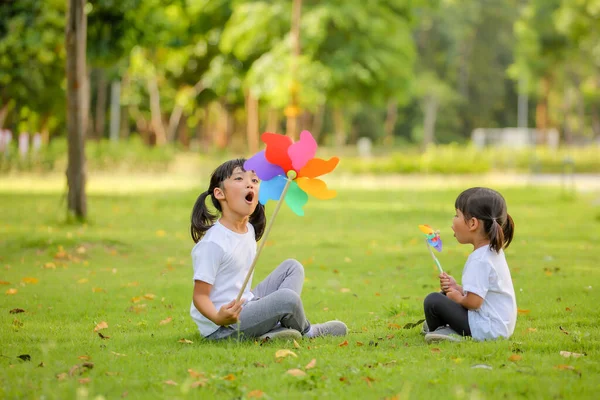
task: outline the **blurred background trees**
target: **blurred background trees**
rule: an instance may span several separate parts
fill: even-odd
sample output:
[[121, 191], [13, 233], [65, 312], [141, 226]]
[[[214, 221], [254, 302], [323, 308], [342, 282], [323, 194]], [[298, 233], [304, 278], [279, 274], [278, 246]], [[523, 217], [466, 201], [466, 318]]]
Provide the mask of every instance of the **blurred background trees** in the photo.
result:
[[[296, 120], [296, 131], [310, 129], [322, 144], [337, 146], [355, 143], [362, 136], [387, 147], [467, 142], [474, 128], [525, 126], [559, 130], [563, 143], [591, 141], [600, 137], [600, 0], [386, 0], [371, 2], [360, 0], [283, 0], [261, 1], [239, 0], [107, 0], [85, 3], [87, 19], [87, 45], [86, 140], [139, 141], [158, 148], [170, 143], [205, 152], [223, 149], [251, 152], [258, 148], [258, 131], [289, 132], [289, 118]], [[14, 142], [23, 131], [30, 136], [39, 133], [43, 144], [67, 135], [65, 22], [67, 11], [67, 0], [12, 0], [0, 2], [0, 129], [10, 129]], [[296, 30], [292, 8], [298, 7]]]

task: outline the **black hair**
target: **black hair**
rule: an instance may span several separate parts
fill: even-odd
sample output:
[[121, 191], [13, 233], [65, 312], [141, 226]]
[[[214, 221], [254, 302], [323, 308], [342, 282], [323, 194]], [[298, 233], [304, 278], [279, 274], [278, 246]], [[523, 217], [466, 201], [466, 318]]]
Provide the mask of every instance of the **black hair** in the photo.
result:
[[505, 200], [501, 194], [494, 190], [487, 188], [479, 187], [475, 187], [463, 191], [457, 198], [455, 202], [455, 208], [463, 213], [466, 222], [470, 218], [476, 218], [482, 222], [484, 227], [484, 231], [490, 241], [490, 248], [498, 253], [503, 248], [508, 247], [513, 239], [514, 231], [514, 223], [512, 218], [507, 212], [507, 208]]
[[[211, 176], [208, 190], [199, 195], [194, 205], [191, 216], [191, 226], [190, 230], [192, 239], [196, 243], [201, 239], [209, 228], [213, 226], [218, 216], [210, 212], [206, 204], [206, 199], [209, 195], [213, 206], [220, 212], [222, 211], [219, 201], [214, 196], [214, 189], [218, 187], [223, 189], [223, 182], [233, 175], [234, 170], [238, 167], [245, 171], [244, 166], [246, 159], [240, 158], [227, 161], [215, 169]], [[264, 233], [266, 222], [264, 206], [258, 203], [254, 212], [250, 215], [249, 222], [253, 225], [255, 232], [255, 238], [258, 242]]]

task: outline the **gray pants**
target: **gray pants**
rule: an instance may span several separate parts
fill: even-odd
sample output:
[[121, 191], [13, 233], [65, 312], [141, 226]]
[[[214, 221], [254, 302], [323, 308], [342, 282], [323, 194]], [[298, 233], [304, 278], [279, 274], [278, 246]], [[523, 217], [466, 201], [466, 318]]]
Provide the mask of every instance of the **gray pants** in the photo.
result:
[[222, 326], [205, 339], [216, 340], [228, 338], [241, 338], [248, 339], [260, 336], [280, 326], [297, 330], [303, 334], [309, 331], [310, 324], [305, 315], [301, 298], [301, 293], [304, 280], [304, 268], [297, 260], [289, 259], [282, 263], [260, 283], [252, 291], [255, 297], [244, 305], [240, 314], [238, 324], [231, 326]]

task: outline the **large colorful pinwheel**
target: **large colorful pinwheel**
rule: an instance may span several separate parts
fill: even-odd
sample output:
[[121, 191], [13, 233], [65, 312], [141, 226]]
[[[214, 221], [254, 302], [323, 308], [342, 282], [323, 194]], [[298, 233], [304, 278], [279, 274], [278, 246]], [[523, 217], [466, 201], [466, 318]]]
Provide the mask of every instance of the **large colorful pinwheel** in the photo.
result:
[[336, 196], [337, 192], [328, 189], [324, 181], [316, 178], [332, 171], [337, 165], [340, 160], [336, 157], [326, 160], [315, 158], [317, 144], [310, 132], [302, 130], [299, 141], [295, 142], [288, 136], [272, 133], [263, 133], [261, 139], [266, 145], [266, 149], [259, 152], [245, 162], [244, 170], [254, 170], [261, 182], [259, 193], [259, 202], [264, 205], [269, 200], [278, 200], [277, 204], [262, 238], [255, 257], [239, 293], [237, 298], [239, 302], [251, 276], [283, 200], [294, 213], [300, 216], [304, 215], [303, 206], [307, 203], [309, 194], [319, 199], [330, 199]]
[[293, 212], [300, 216], [304, 215], [303, 207], [308, 200], [308, 194], [320, 199], [330, 199], [336, 196], [336, 191], [328, 189], [324, 181], [316, 178], [332, 171], [337, 165], [340, 160], [336, 157], [326, 160], [315, 158], [317, 144], [310, 132], [302, 130], [299, 141], [294, 143], [290, 137], [273, 133], [265, 133], [260, 137], [266, 145], [266, 149], [257, 153], [243, 164], [245, 170], [254, 170], [261, 182], [259, 193], [259, 202], [264, 205], [269, 200], [280, 200], [288, 181], [290, 185], [283, 199]]
[[441, 274], [443, 271], [441, 265], [437, 258], [431, 249], [433, 246], [438, 252], [442, 252], [442, 242], [438, 231], [434, 231], [429, 225], [419, 225], [419, 229], [425, 234], [426, 240], [425, 238], [426, 243], [431, 255], [435, 262]]

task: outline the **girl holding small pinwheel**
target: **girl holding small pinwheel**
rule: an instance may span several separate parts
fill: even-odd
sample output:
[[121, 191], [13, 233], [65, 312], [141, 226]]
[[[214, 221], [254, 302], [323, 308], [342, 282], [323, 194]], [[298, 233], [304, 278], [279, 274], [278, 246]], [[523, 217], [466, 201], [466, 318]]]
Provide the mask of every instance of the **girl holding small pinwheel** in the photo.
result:
[[[303, 266], [297, 261], [290, 259], [283, 262], [259, 284], [254, 289], [250, 290], [254, 267], [271, 225], [265, 230], [266, 221], [264, 204], [269, 198], [280, 200], [272, 218], [271, 223], [284, 199], [297, 214], [307, 200], [306, 194], [294, 180], [300, 171], [296, 171], [288, 161], [303, 158], [293, 153], [300, 146], [283, 146], [283, 142], [291, 144], [291, 139], [274, 134], [264, 134], [263, 139], [267, 144], [267, 150], [259, 153], [249, 160], [237, 159], [225, 162], [213, 172], [208, 190], [199, 196], [193, 208], [191, 219], [191, 236], [196, 244], [192, 250], [194, 290], [190, 313], [202, 336], [210, 340], [216, 340], [228, 338], [299, 339], [303, 337], [342, 336], [347, 333], [347, 326], [341, 321], [330, 321], [320, 324], [311, 324], [306, 317], [301, 298], [304, 276]], [[322, 181], [315, 183], [301, 181], [303, 185], [308, 185], [310, 190], [328, 193]], [[267, 192], [263, 190], [260, 179], [274, 179], [274, 183], [265, 185]], [[210, 212], [206, 203], [208, 197], [216, 210], [216, 215]], [[306, 145], [309, 138], [303, 136], [297, 144]], [[299, 167], [305, 167], [309, 159], [303, 159]], [[262, 238], [263, 242], [257, 252], [257, 242]], [[282, 168], [276, 162], [285, 163]], [[285, 194], [291, 186], [290, 194]], [[316, 171], [313, 164], [312, 174]]]
[[445, 340], [458, 341], [463, 336], [471, 336], [476, 340], [484, 340], [510, 337], [514, 332], [517, 314], [516, 299], [510, 272], [503, 249], [509, 246], [513, 238], [514, 228], [513, 220], [507, 212], [506, 202], [500, 193], [488, 188], [474, 187], [466, 190], [459, 195], [455, 202], [456, 215], [454, 217], [452, 227], [454, 235], [459, 243], [473, 245], [474, 249], [468, 258], [463, 270], [462, 279], [463, 286], [458, 285], [453, 277], [444, 272], [440, 273], [440, 285], [442, 292], [431, 293], [424, 299], [424, 309], [426, 320], [424, 327], [425, 339], [428, 343]]

